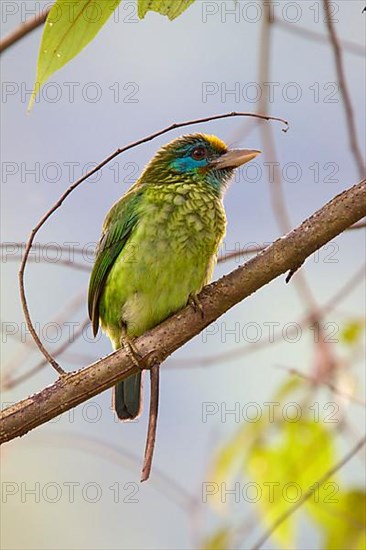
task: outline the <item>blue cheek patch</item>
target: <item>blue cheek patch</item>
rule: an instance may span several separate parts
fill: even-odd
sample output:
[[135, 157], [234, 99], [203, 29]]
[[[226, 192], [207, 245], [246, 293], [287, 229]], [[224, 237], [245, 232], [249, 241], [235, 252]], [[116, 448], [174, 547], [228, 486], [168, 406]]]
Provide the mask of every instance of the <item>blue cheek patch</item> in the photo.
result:
[[200, 168], [204, 168], [207, 164], [207, 159], [195, 160], [192, 157], [188, 156], [186, 157], [179, 157], [171, 162], [171, 167], [175, 172], [182, 173], [196, 173]]

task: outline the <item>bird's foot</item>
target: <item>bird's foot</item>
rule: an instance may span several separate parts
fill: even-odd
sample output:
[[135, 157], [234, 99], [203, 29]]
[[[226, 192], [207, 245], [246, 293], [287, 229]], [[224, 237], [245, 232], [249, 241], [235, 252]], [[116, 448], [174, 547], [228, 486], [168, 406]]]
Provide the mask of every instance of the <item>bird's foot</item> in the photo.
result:
[[130, 359], [134, 365], [140, 369], [142, 368], [142, 358], [133, 341], [127, 335], [123, 335], [121, 338], [121, 344], [127, 355]]
[[134, 365], [141, 370], [151, 370], [153, 367], [158, 366], [162, 363], [163, 359], [162, 355], [159, 351], [154, 349], [150, 351], [146, 354], [142, 355], [136, 347], [133, 340], [126, 335], [121, 336], [121, 345], [130, 359]]
[[203, 307], [197, 296], [197, 294], [193, 293], [189, 296], [188, 304], [192, 306], [195, 311], [196, 312], [200, 312], [201, 318], [204, 319], [204, 312]]

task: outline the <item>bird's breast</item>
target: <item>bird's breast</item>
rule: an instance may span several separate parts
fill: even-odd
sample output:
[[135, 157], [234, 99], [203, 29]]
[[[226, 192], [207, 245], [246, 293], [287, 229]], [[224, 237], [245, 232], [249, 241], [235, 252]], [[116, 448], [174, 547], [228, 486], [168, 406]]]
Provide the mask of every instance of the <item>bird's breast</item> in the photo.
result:
[[221, 199], [200, 186], [191, 184], [183, 184], [179, 185], [170, 185], [150, 191], [147, 195], [147, 201], [142, 204], [143, 216], [149, 219], [149, 226], [151, 223], [151, 234], [156, 237], [156, 232], [163, 233], [178, 244], [184, 245], [189, 240], [192, 245], [207, 245], [211, 244], [213, 248], [211, 254], [215, 252], [225, 233], [226, 225], [226, 217]]
[[218, 247], [225, 233], [226, 219], [221, 199], [203, 193], [186, 185], [173, 189], [151, 189], [144, 197], [139, 207], [138, 222], [129, 239], [128, 244], [117, 259], [109, 275], [106, 287], [101, 302], [101, 317], [102, 327], [111, 335], [118, 334], [121, 318], [127, 326], [128, 333], [135, 336], [141, 334], [174, 312], [185, 306], [190, 295], [198, 292], [211, 278]]

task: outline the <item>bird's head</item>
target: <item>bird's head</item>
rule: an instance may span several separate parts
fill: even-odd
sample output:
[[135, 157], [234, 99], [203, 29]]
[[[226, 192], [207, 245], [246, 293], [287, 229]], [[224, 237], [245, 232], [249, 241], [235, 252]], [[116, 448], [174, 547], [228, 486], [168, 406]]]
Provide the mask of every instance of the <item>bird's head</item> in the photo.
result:
[[198, 134], [185, 135], [174, 140], [160, 149], [149, 163], [141, 177], [145, 181], [150, 181], [161, 185], [178, 183], [183, 181], [192, 182], [203, 182], [212, 187], [218, 194], [222, 194], [235, 169], [256, 157], [261, 151], [242, 149], [229, 149], [225, 143], [214, 135]]

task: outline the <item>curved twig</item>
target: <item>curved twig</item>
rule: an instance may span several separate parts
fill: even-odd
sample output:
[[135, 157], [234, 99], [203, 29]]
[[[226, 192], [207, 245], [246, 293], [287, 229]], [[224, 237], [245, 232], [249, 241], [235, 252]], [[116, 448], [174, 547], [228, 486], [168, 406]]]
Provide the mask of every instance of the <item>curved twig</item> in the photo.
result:
[[34, 340], [37, 346], [49, 363], [57, 372], [60, 376], [64, 376], [66, 373], [44, 346], [39, 337], [34, 327], [31, 319], [25, 292], [24, 279], [25, 270], [29, 254], [35, 237], [39, 230], [56, 210], [60, 207], [66, 198], [83, 182], [89, 177], [98, 171], [120, 154], [139, 145], [150, 141], [173, 130], [192, 125], [220, 119], [235, 117], [252, 117], [264, 120], [273, 120], [281, 122], [285, 127], [282, 131], [287, 131], [289, 127], [288, 122], [284, 119], [277, 117], [255, 113], [239, 112], [230, 112], [191, 120], [173, 124], [148, 136], [138, 140], [118, 149], [107, 157], [95, 167], [73, 183], [62, 195], [58, 200], [43, 216], [32, 230], [25, 247], [24, 254], [20, 267], [19, 274], [19, 285], [21, 302], [28, 329]]
[[2, 39], [0, 41], [0, 53], [1, 53], [35, 29], [46, 21], [49, 12], [52, 6], [50, 6], [34, 17], [26, 21], [21, 24]]

